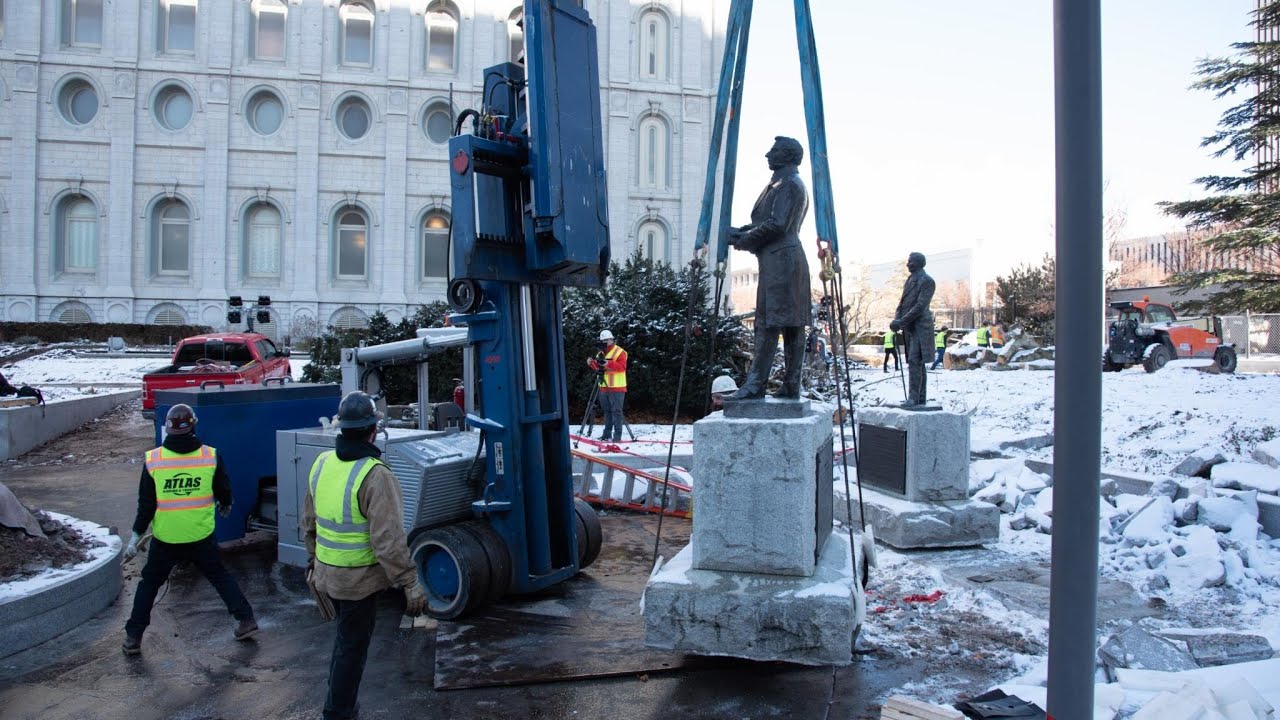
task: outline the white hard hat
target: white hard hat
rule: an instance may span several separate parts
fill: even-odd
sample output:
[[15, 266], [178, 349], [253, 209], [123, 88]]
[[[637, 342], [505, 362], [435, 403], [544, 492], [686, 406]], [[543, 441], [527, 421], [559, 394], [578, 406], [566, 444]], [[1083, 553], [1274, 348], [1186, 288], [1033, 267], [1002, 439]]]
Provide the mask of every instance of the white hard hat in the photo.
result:
[[606, 329], [601, 331], [598, 340], [603, 341], [614, 340], [614, 336], [611, 331]]
[[711, 388], [713, 394], [733, 392], [739, 389], [732, 377], [728, 375], [722, 375], [714, 378]]

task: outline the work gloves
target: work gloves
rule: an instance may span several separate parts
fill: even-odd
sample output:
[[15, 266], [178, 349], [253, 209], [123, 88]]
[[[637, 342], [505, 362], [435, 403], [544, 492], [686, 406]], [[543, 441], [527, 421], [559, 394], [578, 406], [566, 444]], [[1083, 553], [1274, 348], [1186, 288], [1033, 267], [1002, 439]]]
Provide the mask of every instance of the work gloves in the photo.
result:
[[229, 517], [232, 509], [230, 505], [223, 505], [219, 504], [218, 506], [217, 513], [220, 517], [225, 518]]
[[132, 532], [131, 537], [124, 550], [124, 559], [129, 560], [136, 556], [139, 550], [138, 546], [141, 536], [136, 532]]
[[427, 600], [426, 594], [421, 586], [418, 582], [414, 582], [408, 586], [404, 590], [406, 602], [406, 614], [415, 617], [423, 614], [426, 608]]

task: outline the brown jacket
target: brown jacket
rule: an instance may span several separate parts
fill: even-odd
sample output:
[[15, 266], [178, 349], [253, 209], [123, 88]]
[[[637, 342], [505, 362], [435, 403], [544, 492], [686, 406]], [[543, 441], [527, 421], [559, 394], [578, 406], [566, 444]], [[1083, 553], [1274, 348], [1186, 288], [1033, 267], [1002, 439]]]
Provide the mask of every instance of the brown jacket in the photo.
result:
[[[416, 569], [409, 555], [402, 514], [403, 501], [399, 483], [387, 465], [378, 464], [366, 476], [357, 494], [360, 511], [369, 520], [372, 545], [378, 564], [362, 567], [337, 567], [314, 561], [314, 576], [317, 589], [338, 600], [358, 600], [391, 587], [404, 588], [416, 582]], [[308, 487], [302, 521], [305, 534], [305, 544], [310, 560], [315, 560], [316, 534], [316, 515], [313, 498]]]

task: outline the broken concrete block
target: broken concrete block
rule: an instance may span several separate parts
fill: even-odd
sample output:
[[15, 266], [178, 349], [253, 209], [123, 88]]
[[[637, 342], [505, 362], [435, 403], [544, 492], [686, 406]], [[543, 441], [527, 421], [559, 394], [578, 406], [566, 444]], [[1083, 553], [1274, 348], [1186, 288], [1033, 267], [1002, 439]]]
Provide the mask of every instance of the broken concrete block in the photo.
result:
[[1167, 497], [1171, 500], [1176, 500], [1180, 487], [1177, 481], [1170, 478], [1165, 478], [1154, 483], [1148, 493], [1150, 495]]
[[[918, 412], [886, 407], [861, 408], [857, 413], [858, 445], [861, 451], [860, 467], [879, 462], [905, 464], [905, 486], [904, 490], [876, 485], [879, 490], [897, 494], [914, 501], [939, 501], [962, 500], [968, 497], [970, 434], [970, 417], [965, 414], [942, 411]], [[874, 445], [869, 446], [865, 436], [873, 431], [867, 428], [876, 428], [905, 433], [905, 458], [890, 458], [891, 449], [878, 454]]]
[[825, 534], [817, 529], [825, 517], [825, 531], [830, 532], [832, 492], [832, 427], [828, 414], [813, 412], [796, 419], [727, 418], [718, 411], [694, 424], [694, 458], [693, 477], [697, 478], [699, 511], [694, 514], [691, 543], [694, 567], [701, 569], [801, 576], [811, 575]]
[[1210, 468], [1214, 465], [1226, 462], [1226, 457], [1216, 448], [1207, 446], [1191, 454], [1175, 467], [1172, 472], [1179, 475], [1202, 477], [1209, 477]]
[[1222, 487], [1247, 490], [1257, 490], [1264, 493], [1273, 494], [1280, 492], [1280, 469], [1261, 464], [1240, 462], [1226, 462], [1214, 466], [1211, 470], [1211, 478], [1215, 487]]
[[1099, 657], [1108, 668], [1114, 669], [1121, 668], [1154, 670], [1170, 672], [1176, 672], [1196, 668], [1197, 664], [1194, 658], [1171, 642], [1151, 634], [1138, 626], [1131, 626], [1111, 637], [1099, 650]]
[[685, 547], [649, 579], [644, 596], [645, 640], [646, 646], [700, 655], [728, 656], [767, 661], [775, 660], [808, 665], [848, 665], [851, 661], [853, 635], [865, 612], [865, 600], [855, 576], [848, 535], [833, 531], [826, 542], [812, 578], [694, 569], [692, 546]]
[[1273, 651], [1267, 639], [1258, 635], [1223, 633], [1204, 635], [1190, 635], [1185, 638], [1190, 654], [1201, 668], [1270, 659], [1273, 655]]
[[1280, 437], [1272, 440], [1258, 444], [1252, 452], [1252, 457], [1258, 462], [1273, 467], [1280, 468]]

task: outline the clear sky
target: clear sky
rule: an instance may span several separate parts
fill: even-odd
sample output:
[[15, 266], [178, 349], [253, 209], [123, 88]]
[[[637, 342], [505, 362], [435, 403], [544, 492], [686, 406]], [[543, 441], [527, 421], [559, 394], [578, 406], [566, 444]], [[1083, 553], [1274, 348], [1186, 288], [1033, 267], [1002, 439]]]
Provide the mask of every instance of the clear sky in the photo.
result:
[[[841, 255], [844, 266], [904, 258], [909, 250], [939, 251], [980, 245], [978, 273], [989, 276], [1053, 250], [1054, 132], [1052, 0], [811, 0], [821, 67]], [[1231, 102], [1189, 89], [1197, 59], [1228, 54], [1230, 43], [1250, 39], [1252, 0], [1103, 0], [1104, 158], [1107, 209], [1127, 215], [1126, 238], [1180, 229], [1182, 223], [1161, 213], [1154, 203], [1199, 196], [1196, 176], [1238, 170], [1233, 162], [1212, 159], [1200, 142]], [[792, 135], [807, 145], [791, 1], [760, 0], [755, 3], [744, 97], [734, 224], [746, 224], [755, 197], [770, 177], [763, 156], [775, 135]], [[801, 239], [810, 244], [815, 234], [809, 221]], [[809, 183], [808, 162], [800, 170]]]

